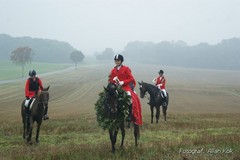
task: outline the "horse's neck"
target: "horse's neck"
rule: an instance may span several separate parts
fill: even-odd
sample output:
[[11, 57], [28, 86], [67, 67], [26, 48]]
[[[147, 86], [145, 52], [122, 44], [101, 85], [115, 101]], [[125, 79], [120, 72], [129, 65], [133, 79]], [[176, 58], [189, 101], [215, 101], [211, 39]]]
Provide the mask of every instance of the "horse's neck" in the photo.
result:
[[33, 107], [38, 105], [39, 101], [39, 97], [36, 97], [34, 101], [32, 107], [33, 105]]
[[147, 90], [151, 97], [155, 97], [157, 94], [156, 95], [157, 91], [157, 88], [154, 86], [150, 84], [146, 84], [146, 86]]

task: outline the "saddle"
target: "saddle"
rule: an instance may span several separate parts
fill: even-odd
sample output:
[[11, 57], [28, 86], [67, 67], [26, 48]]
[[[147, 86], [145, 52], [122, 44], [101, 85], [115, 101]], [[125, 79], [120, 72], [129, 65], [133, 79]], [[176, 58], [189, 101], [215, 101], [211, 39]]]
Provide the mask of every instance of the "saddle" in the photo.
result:
[[167, 95], [166, 97], [164, 96], [164, 92], [160, 89], [159, 90], [158, 95], [162, 97], [162, 98], [167, 98]]
[[26, 99], [25, 102], [25, 107], [31, 109], [34, 102], [36, 98], [29, 98], [31, 99]]
[[160, 95], [158, 96], [161, 96], [163, 100], [163, 104], [162, 102], [163, 106], [167, 106], [168, 104], [168, 93], [166, 97], [165, 98], [164, 92], [160, 89], [158, 94]]

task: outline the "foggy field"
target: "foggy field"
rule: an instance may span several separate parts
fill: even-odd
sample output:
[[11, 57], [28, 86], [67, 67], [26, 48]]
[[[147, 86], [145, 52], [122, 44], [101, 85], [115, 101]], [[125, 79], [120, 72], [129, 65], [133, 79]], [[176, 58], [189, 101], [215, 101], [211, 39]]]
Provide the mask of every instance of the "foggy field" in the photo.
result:
[[[160, 69], [164, 69], [167, 82], [167, 90], [170, 96], [170, 103], [167, 112], [167, 122], [165, 123], [161, 112], [159, 124], [150, 124], [150, 111], [147, 98], [141, 99], [143, 119], [144, 124], [140, 129], [140, 135], [139, 146], [135, 149], [133, 138], [133, 129], [127, 129], [125, 141], [125, 149], [119, 149], [120, 143], [120, 133], [117, 142], [117, 150], [115, 155], [111, 154], [111, 147], [108, 132], [103, 130], [97, 126], [94, 104], [97, 100], [99, 94], [107, 84], [108, 75], [114, 64], [91, 65], [81, 66], [76, 70], [67, 71], [41, 77], [45, 88], [50, 84], [49, 121], [44, 121], [40, 133], [40, 144], [27, 145], [22, 138], [22, 126], [20, 112], [20, 106], [21, 102], [24, 98], [24, 92], [25, 80], [14, 83], [0, 85], [0, 122], [1, 126], [0, 131], [0, 159], [43, 159], [170, 159], [181, 159], [185, 158], [194, 159], [240, 159], [240, 138], [239, 134], [240, 130], [240, 71], [208, 70], [180, 68], [156, 65], [138, 64], [129, 65], [137, 81], [142, 81], [150, 83]], [[34, 128], [32, 141], [35, 137], [35, 128]], [[139, 93], [138, 84], [135, 89]]]

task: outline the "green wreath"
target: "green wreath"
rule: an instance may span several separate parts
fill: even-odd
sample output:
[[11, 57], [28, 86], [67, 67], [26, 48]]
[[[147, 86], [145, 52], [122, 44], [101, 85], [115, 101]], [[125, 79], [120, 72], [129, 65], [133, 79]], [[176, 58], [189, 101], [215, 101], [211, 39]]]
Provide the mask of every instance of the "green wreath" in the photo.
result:
[[118, 102], [120, 107], [118, 109], [118, 113], [115, 118], [109, 117], [105, 114], [104, 102], [106, 98], [106, 92], [107, 92], [104, 88], [104, 91], [100, 93], [99, 92], [99, 97], [96, 103], [95, 104], [95, 108], [97, 117], [98, 125], [105, 130], [107, 129], [112, 130], [116, 129], [119, 125], [125, 121], [129, 114], [129, 106], [131, 101], [131, 97], [123, 90], [121, 86], [119, 86], [118, 88], [117, 86], [118, 98]]

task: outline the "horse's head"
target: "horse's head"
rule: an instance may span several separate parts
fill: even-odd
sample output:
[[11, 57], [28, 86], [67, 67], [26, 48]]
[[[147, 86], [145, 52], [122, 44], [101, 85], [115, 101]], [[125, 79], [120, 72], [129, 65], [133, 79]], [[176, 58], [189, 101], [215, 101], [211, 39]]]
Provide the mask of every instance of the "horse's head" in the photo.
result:
[[48, 89], [49, 91], [49, 85], [47, 88], [43, 88], [43, 90], [41, 91], [39, 91], [38, 95], [38, 99], [39, 103], [42, 103], [44, 105], [42, 106], [47, 106], [48, 104], [49, 98], [49, 94]]
[[106, 92], [106, 103], [105, 101], [107, 109], [107, 110], [111, 112], [109, 113], [117, 113], [118, 109], [117, 106], [118, 108], [118, 99], [117, 86], [113, 83], [109, 83], [106, 89], [104, 86], [104, 88]]
[[140, 84], [140, 82], [137, 83], [139, 83], [140, 97], [143, 98], [144, 98], [145, 95], [147, 91], [147, 89], [144, 82], [142, 80]]

